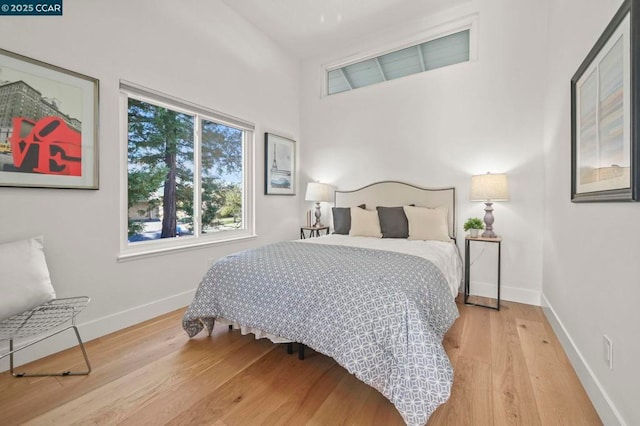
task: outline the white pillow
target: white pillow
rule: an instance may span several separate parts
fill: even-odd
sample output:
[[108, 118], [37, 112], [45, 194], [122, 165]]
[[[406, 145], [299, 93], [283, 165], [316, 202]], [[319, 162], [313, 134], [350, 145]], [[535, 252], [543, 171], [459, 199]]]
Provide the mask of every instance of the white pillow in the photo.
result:
[[382, 234], [379, 221], [378, 212], [374, 210], [374, 211], [367, 210], [360, 208], [351, 208], [351, 227], [349, 233], [350, 236], [360, 236], [381, 238]]
[[51, 283], [50, 277], [43, 250], [43, 239], [41, 236], [36, 238], [0, 244], [0, 321], [28, 310], [55, 298], [55, 291]]
[[430, 208], [422, 207], [402, 206], [407, 217], [408, 221], [409, 235], [408, 240], [434, 240], [447, 242], [451, 241], [448, 230], [448, 211], [447, 207]]

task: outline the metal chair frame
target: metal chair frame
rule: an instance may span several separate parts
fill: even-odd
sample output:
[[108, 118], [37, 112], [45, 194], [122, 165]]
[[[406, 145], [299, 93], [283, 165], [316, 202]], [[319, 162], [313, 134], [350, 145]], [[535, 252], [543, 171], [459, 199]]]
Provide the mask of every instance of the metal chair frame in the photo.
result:
[[[10, 373], [15, 377], [71, 376], [82, 375], [87, 375], [91, 372], [91, 368], [88, 357], [78, 330], [75, 324], [75, 319], [78, 313], [82, 311], [90, 301], [90, 297], [83, 296], [78, 297], [55, 299], [22, 313], [0, 321], [0, 341], [9, 339], [9, 352], [0, 355], [0, 359], [9, 356], [10, 364]], [[75, 372], [68, 370], [57, 373], [31, 373], [23, 372], [17, 374], [14, 370], [14, 354], [22, 350], [65, 331], [73, 328], [88, 370]], [[38, 335], [48, 332], [71, 320], [71, 324], [63, 329], [53, 332], [35, 341], [26, 344], [14, 350], [14, 339]]]

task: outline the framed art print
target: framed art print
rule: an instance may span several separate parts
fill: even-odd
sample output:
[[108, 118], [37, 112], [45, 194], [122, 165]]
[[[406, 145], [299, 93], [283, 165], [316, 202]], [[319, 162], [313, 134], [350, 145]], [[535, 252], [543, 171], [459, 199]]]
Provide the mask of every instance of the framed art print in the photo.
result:
[[296, 173], [295, 166], [295, 141], [269, 133], [265, 133], [265, 195], [295, 195], [295, 177]]
[[0, 49], [0, 186], [71, 188], [84, 189], [98, 189], [98, 152], [97, 139], [98, 117], [98, 80], [84, 75]]
[[639, 71], [638, 65], [640, 44], [638, 37], [639, 13], [637, 0], [626, 0], [616, 14], [571, 80], [572, 156], [572, 202], [618, 201], [637, 201], [639, 188], [638, 151], [638, 89]]

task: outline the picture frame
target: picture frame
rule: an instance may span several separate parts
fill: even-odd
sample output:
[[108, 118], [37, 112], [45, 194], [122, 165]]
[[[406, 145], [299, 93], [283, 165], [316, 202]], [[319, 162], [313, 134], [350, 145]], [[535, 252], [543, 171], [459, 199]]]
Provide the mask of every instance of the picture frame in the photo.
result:
[[98, 137], [98, 115], [99, 83], [97, 79], [8, 51], [0, 49], [0, 186], [83, 189], [98, 189], [99, 168]]
[[638, 0], [625, 0], [596, 43], [571, 79], [571, 202], [639, 201], [640, 179], [639, 136], [640, 110], [640, 5]]
[[296, 191], [296, 150], [295, 141], [284, 137], [269, 133], [265, 133], [265, 195], [295, 195]]

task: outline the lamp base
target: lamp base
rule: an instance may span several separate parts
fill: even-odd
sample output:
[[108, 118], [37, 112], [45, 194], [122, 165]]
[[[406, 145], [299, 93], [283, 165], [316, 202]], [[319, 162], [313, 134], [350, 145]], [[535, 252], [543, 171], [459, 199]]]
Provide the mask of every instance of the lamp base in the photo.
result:
[[481, 236], [483, 238], [497, 238], [497, 235], [492, 231], [484, 231]]
[[497, 236], [493, 230], [494, 217], [492, 213], [493, 211], [492, 202], [487, 201], [486, 203], [484, 220], [485, 224], [485, 230], [482, 235], [483, 238], [496, 238]]
[[321, 211], [320, 202], [316, 202], [316, 206], [315, 215], [316, 220], [314, 224], [312, 225], [315, 227], [321, 227], [325, 226], [321, 223], [320, 219], [321, 217]]

